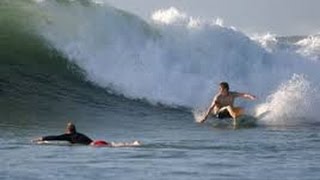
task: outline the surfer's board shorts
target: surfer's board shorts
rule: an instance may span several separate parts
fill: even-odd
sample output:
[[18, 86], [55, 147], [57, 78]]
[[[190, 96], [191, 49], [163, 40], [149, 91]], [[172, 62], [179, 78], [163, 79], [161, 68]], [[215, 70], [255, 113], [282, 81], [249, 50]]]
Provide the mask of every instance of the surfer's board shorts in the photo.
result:
[[216, 117], [220, 119], [228, 118], [232, 118], [232, 117], [227, 109], [223, 109], [225, 110], [219, 111], [216, 115]]

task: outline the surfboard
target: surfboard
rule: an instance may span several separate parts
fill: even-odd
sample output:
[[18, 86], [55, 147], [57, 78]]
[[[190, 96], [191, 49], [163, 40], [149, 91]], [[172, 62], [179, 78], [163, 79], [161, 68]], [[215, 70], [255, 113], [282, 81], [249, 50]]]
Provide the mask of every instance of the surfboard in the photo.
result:
[[209, 117], [208, 122], [215, 127], [222, 128], [226, 128], [230, 127], [235, 128], [245, 128], [254, 127], [258, 124], [257, 123], [258, 118], [254, 116], [250, 115], [242, 115], [235, 120], [231, 118], [226, 118], [220, 119], [213, 116], [211, 117]]

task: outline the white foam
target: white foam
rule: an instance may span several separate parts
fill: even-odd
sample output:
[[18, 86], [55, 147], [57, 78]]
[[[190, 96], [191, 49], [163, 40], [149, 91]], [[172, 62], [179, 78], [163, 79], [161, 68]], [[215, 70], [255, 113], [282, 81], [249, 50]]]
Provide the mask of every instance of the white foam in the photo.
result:
[[139, 141], [135, 140], [136, 141], [128, 142], [111, 142], [111, 147], [135, 147], [140, 146], [143, 144]]
[[279, 86], [275, 92], [268, 96], [266, 102], [257, 106], [256, 109], [256, 115], [262, 114], [267, 112], [267, 115], [262, 119], [265, 123], [270, 124], [296, 124], [303, 120], [303, 117], [310, 116], [318, 113], [313, 112], [312, 101], [318, 101], [318, 96], [316, 96], [311, 84], [303, 75], [294, 74], [292, 78], [288, 81], [283, 83]]
[[170, 24], [182, 22], [182, 23], [188, 21], [188, 18], [186, 14], [182, 13], [180, 13], [175, 7], [171, 7], [168, 9], [161, 9], [156, 11], [152, 16], [152, 20], [156, 22], [166, 24]]
[[275, 50], [276, 48], [277, 50], [278, 41], [275, 34], [267, 33], [265, 34], [253, 34], [255, 35], [251, 36], [251, 39], [258, 42], [263, 47], [268, 51], [271, 52]]
[[294, 45], [296, 45], [300, 48], [296, 51], [302, 55], [307, 57], [315, 61], [320, 61], [320, 35], [316, 35], [318, 36], [309, 36], [306, 38], [302, 40], [301, 40]]

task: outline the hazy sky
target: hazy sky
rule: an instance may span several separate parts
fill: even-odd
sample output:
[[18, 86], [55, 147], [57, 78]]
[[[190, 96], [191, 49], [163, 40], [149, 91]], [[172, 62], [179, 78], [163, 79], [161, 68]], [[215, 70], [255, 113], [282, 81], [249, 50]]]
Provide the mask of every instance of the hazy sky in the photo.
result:
[[114, 6], [128, 11], [148, 20], [153, 11], [164, 8], [175, 7], [191, 16], [211, 18], [219, 17], [223, 19], [226, 26], [234, 26], [248, 33], [263, 33], [268, 32], [280, 35], [297, 35], [314, 34], [320, 32], [320, 0], [103, 0]]

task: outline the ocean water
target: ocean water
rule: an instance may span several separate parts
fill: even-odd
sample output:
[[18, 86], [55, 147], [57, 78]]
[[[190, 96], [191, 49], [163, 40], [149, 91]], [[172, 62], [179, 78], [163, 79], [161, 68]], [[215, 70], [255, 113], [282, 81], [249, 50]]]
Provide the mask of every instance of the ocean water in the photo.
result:
[[[86, 1], [57, 0], [53, 1], [19, 0], [15, 1], [3, 0], [0, 4], [0, 156], [0, 179], [203, 179], [319, 179], [320, 161], [320, 142], [319, 95], [320, 39], [319, 35], [280, 37], [272, 34], [260, 35], [250, 35], [242, 32], [235, 27], [225, 27], [220, 19], [207, 19], [192, 17], [174, 7], [155, 11], [148, 22], [127, 12], [113, 8], [109, 5]], [[243, 106], [249, 114], [256, 116], [264, 114], [253, 128], [216, 128], [210, 122], [201, 125], [196, 121], [202, 117], [218, 87], [219, 81], [228, 81], [233, 89], [258, 95], [257, 101], [236, 101], [237, 105]], [[31, 142], [33, 138], [44, 135], [63, 134], [66, 123], [71, 121], [75, 123], [78, 130], [94, 139], [101, 139], [117, 142], [128, 142], [139, 140], [143, 145], [132, 147], [97, 148], [75, 145], [37, 145]]]

